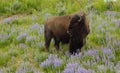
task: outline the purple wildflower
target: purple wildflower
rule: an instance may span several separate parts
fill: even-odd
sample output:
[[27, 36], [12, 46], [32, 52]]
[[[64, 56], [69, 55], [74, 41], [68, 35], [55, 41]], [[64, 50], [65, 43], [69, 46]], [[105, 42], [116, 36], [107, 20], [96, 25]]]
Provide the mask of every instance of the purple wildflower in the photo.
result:
[[46, 21], [47, 19], [47, 18], [52, 14], [46, 13], [45, 16]]
[[98, 70], [103, 70], [105, 66], [103, 65], [98, 65]]
[[102, 25], [108, 25], [108, 22], [104, 21], [103, 20]]
[[64, 71], [64, 73], [74, 73], [79, 66], [79, 63], [68, 63]]
[[86, 68], [79, 67], [81, 68], [77, 68], [79, 69], [75, 72], [78, 73], [88, 73], [88, 70], [84, 69]]
[[4, 73], [2, 68], [1, 70], [0, 68], [0, 73]]
[[83, 55], [82, 54], [81, 51], [80, 53], [77, 54], [76, 52], [75, 56], [79, 58]]
[[38, 34], [40, 34], [44, 32], [44, 26], [42, 25], [41, 25], [39, 30], [38, 28]]
[[119, 27], [120, 27], [120, 20], [119, 18], [116, 22], [116, 26]]
[[107, 33], [106, 36], [106, 40], [109, 41], [110, 39], [110, 33]]
[[32, 17], [32, 20], [36, 20], [37, 18], [36, 14], [35, 16], [34, 14]]
[[24, 39], [22, 38], [26, 38], [27, 34], [25, 33], [21, 33], [17, 36], [16, 40], [17, 38], [18, 41]]
[[102, 48], [103, 55], [104, 54], [112, 54], [112, 50], [106, 47], [107, 48]]
[[30, 30], [34, 30], [37, 29], [37, 31], [40, 27], [40, 26], [37, 22], [36, 24], [32, 24], [30, 27]]
[[120, 48], [120, 42], [119, 42], [117, 44]]
[[88, 73], [95, 73], [95, 71], [91, 69], [88, 69]]
[[25, 44], [21, 43], [19, 44], [20, 48], [26, 48], [27, 46]]
[[88, 51], [83, 53], [86, 55], [88, 55], [93, 56], [97, 54], [98, 52], [98, 50], [88, 50]]
[[74, 73], [75, 72], [73, 68], [67, 68], [62, 72], [65, 73]]
[[5, 33], [4, 34], [0, 34], [0, 40], [7, 40], [9, 38], [9, 34]]
[[27, 43], [29, 41], [32, 41], [36, 39], [36, 36], [27, 36], [26, 39]]
[[116, 73], [119, 73], [120, 71], [120, 62], [119, 60], [115, 67], [115, 69]]
[[99, 61], [100, 60], [100, 56], [96, 56], [96, 60]]
[[80, 66], [79, 63], [68, 63], [66, 67], [67, 68], [74, 68], [75, 69], [79, 67]]
[[56, 56], [58, 55], [49, 54], [51, 55], [47, 58], [49, 59], [47, 59], [40, 64], [42, 65], [40, 66], [45, 67], [49, 66], [53, 64], [55, 68], [56, 67], [57, 67], [61, 65], [62, 64], [62, 60], [61, 60]]
[[41, 66], [44, 67], [50, 66], [52, 63], [52, 61], [48, 59], [45, 60], [45, 61], [41, 63]]
[[3, 22], [5, 23], [9, 23], [13, 21], [13, 18], [9, 18], [11, 17], [4, 19]]
[[39, 47], [44, 46], [44, 42], [38, 42]]
[[61, 65], [62, 64], [62, 60], [58, 59], [55, 59], [53, 63], [55, 68], [56, 67], [57, 67]]
[[115, 58], [114, 54], [110, 54], [108, 57], [108, 59], [114, 59], [115, 61]]

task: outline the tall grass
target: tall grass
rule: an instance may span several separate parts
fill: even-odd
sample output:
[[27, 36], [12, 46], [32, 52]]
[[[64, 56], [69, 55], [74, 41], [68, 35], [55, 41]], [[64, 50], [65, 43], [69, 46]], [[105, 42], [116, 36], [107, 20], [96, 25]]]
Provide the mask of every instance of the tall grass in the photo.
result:
[[[69, 0], [47, 0], [49, 1], [43, 0], [31, 0], [33, 1], [27, 0], [0, 0], [0, 16], [6, 16], [16, 14], [20, 13], [19, 14], [23, 13], [30, 14], [32, 14], [36, 12], [36, 11], [42, 13], [46, 12], [57, 15], [61, 15], [62, 13], [62, 15], [67, 13], [71, 13], [75, 11], [78, 11], [82, 9], [86, 10], [86, 11], [92, 8], [93, 8], [99, 11], [99, 12], [103, 12], [103, 11], [107, 10], [108, 7], [110, 2], [104, 2], [104, 0], [90, 0], [92, 1], [88, 0], [75, 0], [77, 1]], [[115, 10], [120, 11], [119, 6], [120, 8], [119, 2], [120, 4], [120, 1], [118, 0], [115, 2], [113, 2], [112, 6], [114, 7], [110, 9], [113, 10]]]
[[[105, 2], [102, 0], [0, 0], [0, 18], [3, 17], [0, 21], [0, 73], [68, 73], [66, 72], [73, 73], [78, 73], [82, 71], [84, 72], [99, 73], [104, 73], [102, 72], [111, 73], [117, 73], [120, 69], [119, 70], [120, 64], [120, 28], [120, 17], [119, 13], [120, 9], [119, 0], [116, 1], [118, 2], [113, 2], [113, 7], [109, 8], [108, 7], [110, 2]], [[71, 55], [71, 57], [68, 53], [68, 45], [62, 45], [62, 50], [58, 52], [56, 50], [53, 44], [53, 40], [50, 46], [50, 52], [45, 52], [44, 43], [44, 28], [45, 18], [47, 18], [47, 15], [56, 16], [67, 14], [75, 12], [80, 10], [85, 10], [87, 13], [88, 17], [90, 20], [90, 26], [91, 30], [90, 33], [87, 38], [86, 44], [81, 50], [80, 54], [76, 54], [75, 56]]]

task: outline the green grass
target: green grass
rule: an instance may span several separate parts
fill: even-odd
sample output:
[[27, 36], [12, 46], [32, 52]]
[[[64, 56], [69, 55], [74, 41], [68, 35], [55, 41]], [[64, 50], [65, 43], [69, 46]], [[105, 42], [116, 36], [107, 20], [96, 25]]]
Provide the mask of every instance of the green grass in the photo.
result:
[[[62, 73], [65, 69], [67, 64], [71, 62], [78, 62], [82, 65], [81, 66], [87, 69], [94, 69], [95, 73], [99, 73], [101, 72], [97, 69], [99, 65], [103, 65], [107, 66], [105, 62], [103, 60], [104, 53], [103, 55], [100, 49], [106, 47], [111, 48], [111, 46], [114, 50], [115, 59], [112, 58], [110, 61], [114, 63], [115, 67], [117, 64], [119, 60], [120, 62], [120, 37], [120, 25], [117, 25], [116, 22], [120, 22], [117, 20], [120, 19], [120, 18], [119, 14], [112, 15], [108, 15], [103, 12], [108, 10], [115, 11], [111, 13], [119, 12], [120, 10], [120, 4], [119, 6], [120, 0], [116, 0], [118, 1], [113, 3], [113, 8], [109, 9], [106, 8], [109, 4], [109, 2], [105, 3], [101, 0], [84, 0], [75, 0], [77, 1], [69, 0], [31, 0], [33, 1], [27, 0], [0, 0], [0, 73], [2, 69], [4, 73], [14, 73], [20, 69], [23, 68], [21, 69], [27, 68], [27, 73], [34, 73], [33, 70], [39, 71], [45, 73], [55, 73], [59, 71]], [[56, 16], [72, 13], [80, 10], [85, 10], [87, 13], [90, 20], [90, 23], [91, 31], [87, 38], [87, 41], [81, 52], [83, 57], [77, 58], [72, 58], [66, 54], [65, 54], [68, 49], [68, 45], [62, 45], [62, 51], [58, 52], [56, 50], [54, 46], [54, 42], [52, 41], [50, 48], [50, 52], [45, 52], [44, 41], [44, 31], [44, 27], [43, 26], [46, 20], [46, 18], [45, 14], [50, 14], [50, 18], [52, 16]], [[60, 66], [59, 67], [55, 67], [52, 65], [45, 67], [46, 68], [41, 67], [41, 63], [47, 59], [51, 55], [49, 54], [54, 54], [58, 56], [64, 63]], [[99, 51], [100, 52], [96, 55], [100, 56], [100, 60], [96, 61], [93, 57], [88, 55], [86, 56], [83, 54], [86, 52], [95, 49]], [[115, 73], [115, 70], [111, 70], [107, 67], [107, 73]], [[94, 64], [86, 65], [87, 60], [88, 61], [94, 62]], [[91, 6], [93, 7], [95, 11], [91, 11]], [[108, 57], [108, 54], [104, 56]], [[104, 69], [100, 71], [104, 72]], [[108, 39], [107, 37], [108, 34]]]

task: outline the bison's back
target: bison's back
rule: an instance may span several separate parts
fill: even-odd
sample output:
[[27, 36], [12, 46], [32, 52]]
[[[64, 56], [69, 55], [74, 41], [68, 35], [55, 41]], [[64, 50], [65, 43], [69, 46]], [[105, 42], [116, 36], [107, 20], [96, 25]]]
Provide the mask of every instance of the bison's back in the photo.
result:
[[70, 23], [69, 15], [64, 15], [66, 16], [61, 16], [50, 18], [48, 19], [45, 25], [45, 27], [51, 31], [55, 37], [60, 37], [58, 38], [66, 36], [68, 27], [69, 27], [69, 21]]

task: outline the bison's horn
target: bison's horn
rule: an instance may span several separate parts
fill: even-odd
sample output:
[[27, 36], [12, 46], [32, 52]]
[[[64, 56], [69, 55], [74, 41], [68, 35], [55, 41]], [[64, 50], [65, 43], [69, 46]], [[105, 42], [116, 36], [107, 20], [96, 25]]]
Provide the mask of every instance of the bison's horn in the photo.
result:
[[79, 23], [82, 19], [82, 18], [83, 17], [79, 16], [80, 18], [78, 21]]

